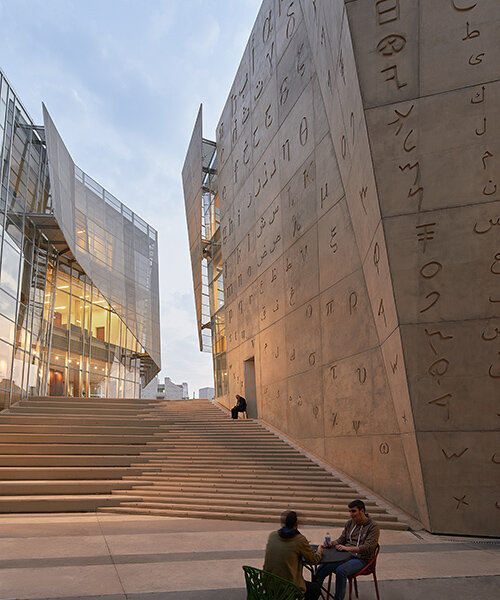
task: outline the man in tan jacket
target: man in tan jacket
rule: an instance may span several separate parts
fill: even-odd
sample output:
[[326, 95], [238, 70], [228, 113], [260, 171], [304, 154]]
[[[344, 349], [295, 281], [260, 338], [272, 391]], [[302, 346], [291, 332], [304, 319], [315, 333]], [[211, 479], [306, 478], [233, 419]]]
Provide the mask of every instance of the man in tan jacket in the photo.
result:
[[363, 568], [374, 557], [380, 533], [378, 524], [370, 518], [366, 511], [364, 502], [360, 500], [354, 500], [348, 504], [350, 517], [347, 522], [340, 537], [329, 543], [329, 547], [334, 547], [340, 551], [345, 551], [351, 553], [351, 558], [343, 562], [328, 563], [321, 566], [316, 573], [314, 580], [322, 584], [324, 579], [332, 573], [336, 575], [334, 600], [344, 600], [347, 578]]
[[305, 582], [302, 573], [303, 568], [302, 559], [313, 565], [317, 564], [322, 558], [322, 547], [318, 548], [318, 552], [314, 552], [306, 538], [298, 530], [298, 520], [296, 511], [288, 511], [282, 515], [282, 527], [277, 531], [273, 531], [269, 536], [266, 548], [264, 566], [264, 570], [279, 576], [293, 583], [305, 593], [304, 600], [318, 600], [321, 589], [320, 584], [315, 582]]

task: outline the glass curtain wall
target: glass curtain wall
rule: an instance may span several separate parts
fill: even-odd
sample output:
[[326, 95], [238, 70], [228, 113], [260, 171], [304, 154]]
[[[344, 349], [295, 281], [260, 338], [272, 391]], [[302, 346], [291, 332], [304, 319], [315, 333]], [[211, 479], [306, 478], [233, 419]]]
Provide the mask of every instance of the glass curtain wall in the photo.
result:
[[140, 377], [140, 356], [143, 351], [137, 341], [101, 294], [79, 267], [75, 260], [71, 262], [64, 258], [60, 258], [57, 269], [53, 271], [53, 278], [51, 282], [54, 292], [46, 294], [47, 317], [52, 316], [52, 336], [49, 355], [48, 395], [56, 395], [106, 397], [135, 397], [139, 395]]
[[41, 218], [52, 219], [52, 229], [57, 230], [52, 214], [48, 165], [43, 128], [34, 126], [0, 70], [0, 386], [0, 410], [29, 395], [57, 395], [107, 397], [138, 397], [140, 393], [142, 365], [146, 352], [74, 258], [62, 237], [57, 241], [49, 239], [46, 229], [39, 224]]
[[[206, 260], [210, 316], [212, 344], [212, 351], [214, 363], [215, 395], [219, 397], [225, 395], [228, 390], [228, 381], [226, 347], [224, 296], [224, 279], [220, 235], [220, 215], [216, 158], [216, 152], [213, 152], [210, 164], [204, 168], [204, 173], [202, 186], [203, 210], [203, 236], [206, 243], [204, 255]], [[214, 144], [203, 139], [205, 144]]]

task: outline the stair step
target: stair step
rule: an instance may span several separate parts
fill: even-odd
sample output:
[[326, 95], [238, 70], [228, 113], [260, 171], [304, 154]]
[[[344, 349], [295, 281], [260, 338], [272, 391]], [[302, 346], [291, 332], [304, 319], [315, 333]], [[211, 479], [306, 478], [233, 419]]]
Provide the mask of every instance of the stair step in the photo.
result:
[[154, 438], [150, 435], [145, 436], [141, 435], [109, 435], [85, 434], [78, 434], [60, 433], [56, 434], [18, 433], [6, 433], [0, 432], [3, 443], [43, 443], [74, 444], [85, 443], [108, 444], [120, 443], [123, 444], [140, 444], [144, 445]]
[[[99, 512], [105, 512], [139, 514], [162, 515], [176, 517], [199, 518], [205, 518], [227, 520], [256, 521], [264, 522], [279, 523], [282, 511], [288, 507], [283, 505], [280, 510], [258, 511], [244, 511], [234, 510], [228, 511], [206, 510], [193, 508], [185, 509], [170, 508], [160, 505], [152, 503], [137, 503], [131, 502], [111, 507], [99, 508]], [[308, 525], [323, 525], [331, 527], [336, 526], [342, 527], [345, 523], [345, 512], [341, 517], [334, 519], [329, 513], [318, 515], [313, 515], [309, 513], [305, 513], [301, 515], [301, 522]], [[383, 524], [383, 529], [407, 530], [408, 526], [402, 523], [397, 522], [388, 522]], [[291, 504], [289, 508], [294, 508]]]
[[[14, 405], [10, 410], [11, 414], [35, 413], [38, 414], [65, 414], [69, 415], [80, 414], [90, 414], [90, 410], [83, 408], [79, 408], [76, 406], [61, 407], [41, 406], [34, 407]], [[111, 410], [111, 408], [104, 405], [101, 407], [92, 409], [92, 413], [101, 415], [100, 414], [113, 416], [118, 415], [137, 415], [138, 411], [135, 409], [121, 409]]]
[[[181, 492], [192, 489], [203, 491], [204, 490], [232, 490], [236, 493], [248, 495], [263, 490], [267, 491], [270, 495], [285, 493], [294, 493], [292, 492], [311, 494], [311, 488], [308, 482], [302, 483], [293, 481], [277, 484], [271, 487], [266, 483], [257, 483], [254, 477], [246, 482], [240, 480], [236, 488], [233, 478], [225, 481], [221, 479], [216, 479], [209, 481], [202, 479], [197, 480], [189, 478], [182, 482], [178, 482], [168, 479], [160, 480], [154, 477], [154, 474], [149, 476], [144, 474], [139, 477], [135, 478], [141, 486], [153, 486], [156, 488], [177, 491]], [[314, 493], [316, 497], [326, 494], [338, 496], [345, 495], [350, 498], [353, 493], [352, 488], [344, 484], [333, 481], [332, 484], [316, 485], [314, 489]]]
[[13, 444], [6, 444], [0, 443], [0, 455], [41, 454], [52, 454], [56, 455], [61, 454], [79, 454], [88, 455], [92, 454], [127, 455], [139, 455], [144, 446], [140, 445], [106, 444], [106, 445], [87, 443], [89, 444], [44, 444], [40, 443], [36, 444]]
[[230, 477], [236, 479], [255, 478], [255, 475], [272, 482], [276, 482], [293, 479], [297, 481], [300, 480], [306, 480], [312, 482], [324, 481], [329, 475], [325, 472], [321, 470], [317, 471], [312, 470], [308, 471], [301, 469], [280, 469], [278, 474], [272, 469], [263, 469], [251, 468], [247, 469], [218, 467], [216, 466], [210, 469], [196, 468], [187, 468], [183, 469], [175, 468], [170, 469], [155, 463], [147, 463], [150, 465], [154, 465], [159, 477], [181, 477], [186, 476], [190, 478], [193, 476], [197, 476], [207, 480], [214, 477]]
[[[105, 480], [57, 480], [49, 481], [45, 480], [17, 481], [0, 482], [0, 496], [52, 495], [67, 494], [69, 495], [110, 494], [115, 490], [120, 490], [121, 495], [127, 492], [127, 499], [129, 496], [128, 491], [133, 484], [133, 481], [125, 481], [118, 479], [109, 479]], [[139, 493], [133, 496], [140, 497]]]
[[[157, 494], [165, 498], [178, 496], [195, 498], [202, 497], [241, 497], [246, 498], [250, 497], [249, 491], [252, 498], [274, 500], [280, 498], [287, 498], [291, 497], [306, 501], [318, 501], [325, 500], [341, 502], [345, 509], [345, 498], [350, 498], [353, 490], [327, 491], [306, 489], [278, 488], [271, 491], [266, 486], [256, 489], [249, 485], [247, 488], [230, 486], [222, 487], [199, 486], [195, 487], [162, 486], [151, 483], [147, 485], [141, 484], [139, 480], [134, 484], [131, 479], [131, 488], [139, 495], [146, 493]], [[372, 511], [383, 511], [373, 503], [365, 502], [366, 506]]]
[[5, 423], [3, 417], [0, 421], [0, 435], [2, 438], [5, 433], [28, 434], [60, 434], [64, 433], [73, 435], [76, 434], [87, 434], [126, 435], [144, 435], [153, 438], [154, 429], [148, 427], [91, 425], [49, 424], [27, 424]]
[[[98, 418], [94, 415], [83, 416], [74, 417], [70, 416], [24, 415], [18, 415], [4, 412], [0, 414], [0, 422], [7, 424], [45, 425], [43, 424], [53, 425], [72, 426], [70, 425], [82, 426], [86, 425], [90, 426], [117, 427], [124, 427], [135, 426], [137, 423], [137, 417], [126, 417], [118, 418], [102, 416]], [[152, 431], [157, 431], [158, 426], [156, 422], [143, 420], [140, 427]]]
[[51, 495], [29, 496], [11, 496], [0, 499], [0, 513], [43, 513], [66, 512], [94, 512], [103, 507], [108, 507], [117, 505], [126, 498], [118, 495], [104, 494], [88, 494], [86, 495], [67, 495], [63, 496]]
[[29, 466], [33, 467], [44, 466], [46, 467], [53, 466], [127, 466], [133, 464], [136, 466], [139, 462], [144, 464], [144, 459], [139, 455], [97, 455], [89, 455], [83, 454], [79, 455], [45, 454], [21, 454], [19, 455], [12, 454], [8, 455], [0, 455], [0, 467]]
[[[311, 523], [344, 525], [347, 501], [360, 495], [356, 489], [325, 469], [254, 420], [235, 420], [208, 401], [148, 401], [117, 399], [38, 397], [25, 400], [0, 413], [0, 512], [43, 512], [94, 511], [264, 521], [278, 523], [282, 510], [288, 506], [298, 509]], [[405, 529], [394, 516], [373, 502], [366, 503], [383, 527]]]
[[51, 480], [58, 479], [113, 479], [120, 478], [126, 474], [129, 476], [136, 476], [141, 474], [144, 470], [131, 467], [101, 467], [97, 466], [89, 467], [52, 467], [0, 467], [0, 480], [4, 481], [46, 479]]
[[[201, 476], [196, 477], [186, 474], [183, 476], [169, 476], [154, 470], [154, 473], [143, 474], [140, 479], [144, 481], [169, 482], [183, 484], [187, 482], [207, 483], [212, 482], [216, 484], [219, 482], [224, 483], [229, 483], [233, 485], [264, 485], [268, 488], [272, 488], [281, 486], [304, 486], [316, 489], [330, 488], [340, 487], [354, 493], [351, 487], [344, 484], [339, 484], [334, 480], [329, 480], [326, 478], [318, 479], [313, 482], [309, 478], [283, 477], [277, 478], [277, 476], [260, 476], [257, 480], [255, 476], [237, 477], [223, 473], [219, 475], [207, 477]], [[128, 478], [127, 474], [124, 478]]]
[[[307, 498], [294, 497], [293, 502], [279, 498], [260, 498], [253, 496], [249, 499], [244, 499], [228, 494], [224, 497], [213, 495], [196, 496], [174, 495], [169, 496], [134, 487], [135, 488], [119, 493], [140, 497], [147, 502], [160, 503], [169, 506], [175, 506], [181, 504], [185, 507], [208, 506], [217, 510], [224, 506], [226, 511], [231, 509], [236, 501], [240, 508], [246, 507], [260, 509], [265, 508], [283, 510], [283, 504], [292, 505], [300, 512], [306, 511], [311, 514], [329, 512], [334, 519], [337, 513], [339, 518], [343, 518], [345, 523], [346, 505], [344, 501], [333, 502], [325, 499], [320, 500], [314, 495]], [[395, 516], [389, 515], [382, 509], [371, 508], [370, 512], [376, 515], [377, 522], [397, 520]]]

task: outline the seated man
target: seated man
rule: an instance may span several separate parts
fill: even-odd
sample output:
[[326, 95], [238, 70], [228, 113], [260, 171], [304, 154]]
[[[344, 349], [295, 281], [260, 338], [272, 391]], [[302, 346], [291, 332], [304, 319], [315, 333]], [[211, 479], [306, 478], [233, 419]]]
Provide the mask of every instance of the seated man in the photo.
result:
[[277, 531], [273, 531], [269, 536], [266, 548], [264, 566], [264, 570], [279, 576], [293, 583], [305, 593], [305, 600], [318, 600], [321, 588], [318, 583], [305, 581], [302, 574], [303, 567], [302, 558], [312, 565], [316, 564], [321, 560], [323, 551], [321, 547], [315, 553], [306, 538], [298, 530], [298, 520], [296, 511], [288, 511], [282, 514], [282, 527]]
[[238, 417], [238, 412], [245, 412], [247, 407], [246, 399], [239, 395], [236, 395], [237, 402], [235, 406], [231, 409], [231, 414], [233, 419], [237, 419]]
[[316, 572], [315, 580], [322, 585], [324, 579], [332, 573], [336, 575], [334, 600], [343, 600], [345, 595], [347, 578], [363, 568], [373, 558], [379, 538], [379, 526], [367, 514], [364, 502], [360, 500], [354, 500], [348, 505], [351, 518], [347, 522], [341, 535], [337, 540], [330, 542], [329, 546], [341, 551], [347, 551], [356, 556], [344, 562], [337, 562], [322, 565]]

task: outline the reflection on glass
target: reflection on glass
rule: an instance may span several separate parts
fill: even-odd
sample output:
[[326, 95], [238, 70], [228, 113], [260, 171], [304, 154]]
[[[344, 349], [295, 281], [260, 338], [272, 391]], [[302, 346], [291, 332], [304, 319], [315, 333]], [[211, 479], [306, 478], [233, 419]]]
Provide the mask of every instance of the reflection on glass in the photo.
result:
[[[27, 395], [41, 394], [103, 397], [110, 393], [114, 396], [130, 392], [137, 394], [141, 366], [137, 354], [138, 342], [124, 324], [124, 318], [135, 335], [152, 336], [151, 300], [158, 291], [152, 287], [151, 266], [156, 264], [157, 233], [77, 167], [74, 173], [79, 200], [72, 198], [71, 210], [62, 216], [57, 213], [57, 171], [62, 165], [52, 164], [52, 190], [48, 171], [49, 127], [43, 133], [33, 125], [0, 73], [0, 155], [6, 159], [0, 186], [0, 409]], [[128, 277], [125, 269], [129, 266], [138, 273]], [[79, 263], [78, 250], [86, 257], [83, 265]], [[107, 294], [102, 295], [95, 283]], [[129, 298], [125, 292], [134, 289]]]
[[0, 274], [0, 284], [4, 290], [17, 297], [18, 280], [19, 272], [20, 253], [18, 249], [14, 249], [11, 245], [4, 240]]

